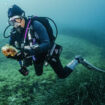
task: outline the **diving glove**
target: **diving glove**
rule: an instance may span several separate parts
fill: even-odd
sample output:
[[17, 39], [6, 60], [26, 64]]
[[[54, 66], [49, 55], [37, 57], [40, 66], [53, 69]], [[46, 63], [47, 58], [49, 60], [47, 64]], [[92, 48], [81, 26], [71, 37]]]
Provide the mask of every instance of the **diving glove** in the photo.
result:
[[20, 52], [19, 52], [14, 56], [7, 56], [7, 58], [17, 59], [16, 60], [18, 61], [23, 60], [26, 56], [24, 53]]
[[31, 56], [35, 55], [33, 56], [38, 56], [39, 55], [41, 51], [40, 52], [40, 48], [38, 44], [36, 44], [34, 45], [30, 46], [32, 47], [28, 46], [24, 46], [24, 52], [29, 55]]

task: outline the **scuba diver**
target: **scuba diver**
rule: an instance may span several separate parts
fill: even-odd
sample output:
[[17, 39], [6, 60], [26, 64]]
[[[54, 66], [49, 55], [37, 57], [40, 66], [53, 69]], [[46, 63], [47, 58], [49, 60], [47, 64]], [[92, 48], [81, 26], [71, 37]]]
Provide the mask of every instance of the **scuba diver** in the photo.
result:
[[[5, 30], [4, 33], [4, 37], [6, 37], [5, 34], [6, 30], [10, 26], [14, 26], [13, 27], [10, 33], [10, 38], [9, 45], [11, 45], [20, 51], [14, 56], [7, 56], [7, 58], [15, 59], [15, 60], [19, 61], [21, 68], [19, 71], [21, 74], [25, 76], [28, 75], [29, 71], [26, 68], [33, 64], [34, 66], [36, 75], [40, 76], [43, 72], [43, 67], [46, 62], [51, 66], [58, 77], [63, 79], [64, 78], [68, 77], [71, 74], [75, 67], [78, 63], [82, 63], [83, 64], [89, 68], [89, 66], [87, 62], [83, 62], [86, 61], [80, 56], [76, 56], [74, 60], [73, 60], [64, 67], [62, 65], [60, 59], [60, 55], [63, 47], [55, 43], [55, 41], [56, 37], [54, 36], [52, 28], [49, 22], [49, 18], [45, 17], [39, 17], [35, 16], [27, 17], [26, 18], [24, 10], [22, 10], [19, 6], [15, 5], [12, 6], [12, 7], [8, 9], [9, 26], [8, 26]], [[56, 25], [52, 19], [50, 19], [53, 22], [56, 28], [56, 32], [57, 30], [57, 29]], [[57, 31], [56, 34], [57, 36]]]
[[[65, 78], [73, 71], [74, 67], [78, 64], [78, 60], [76, 58], [75, 61], [71, 63], [73, 64], [70, 63], [66, 66], [63, 68], [59, 57], [63, 47], [55, 43], [55, 36], [53, 35], [53, 31], [47, 18], [43, 17], [36, 17], [30, 16], [32, 17], [26, 17], [25, 14], [24, 10], [22, 10], [19, 6], [15, 5], [13, 5], [11, 9], [10, 7], [8, 10], [9, 25], [13, 27], [10, 33], [10, 38], [9, 45], [11, 45], [15, 47], [15, 48], [20, 50], [19, 51], [15, 56], [8, 56], [8, 58], [10, 58], [18, 60], [21, 66], [20, 73], [24, 75], [24, 76], [28, 75], [28, 72], [27, 67], [33, 64], [34, 64], [35, 71], [38, 76], [42, 74], [43, 72], [43, 67], [46, 61], [47, 62], [48, 62], [55, 72], [59, 78]], [[45, 22], [42, 22], [43, 21]]]

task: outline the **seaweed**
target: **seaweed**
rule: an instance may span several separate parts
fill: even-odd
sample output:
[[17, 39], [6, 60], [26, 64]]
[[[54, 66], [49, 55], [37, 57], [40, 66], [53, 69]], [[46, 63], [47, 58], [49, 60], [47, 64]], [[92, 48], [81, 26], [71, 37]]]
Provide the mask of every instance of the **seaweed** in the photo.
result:
[[[35, 74], [33, 65], [28, 68], [30, 70], [29, 75], [25, 77], [21, 75], [18, 71], [19, 67], [19, 65], [16, 61], [10, 60], [6, 58], [0, 53], [0, 105], [105, 105], [105, 74], [95, 71], [91, 71], [87, 69], [81, 65], [78, 65], [74, 71], [65, 79], [59, 79], [50, 66], [44, 67], [44, 71], [43, 75], [39, 76], [39, 77]], [[104, 60], [103, 58], [105, 55], [104, 50], [105, 52], [104, 48], [97, 46], [97, 44], [90, 43], [90, 41], [86, 40], [83, 38], [74, 37], [69, 35], [60, 35], [57, 40], [56, 42], [62, 45], [63, 47], [63, 51], [60, 58], [62, 62], [63, 66], [64, 66], [71, 61], [74, 57], [74, 56], [78, 54], [83, 56], [85, 58], [90, 62], [99, 67], [104, 68], [105, 68]], [[1, 43], [0, 47], [6, 43], [8, 42], [0, 40]]]

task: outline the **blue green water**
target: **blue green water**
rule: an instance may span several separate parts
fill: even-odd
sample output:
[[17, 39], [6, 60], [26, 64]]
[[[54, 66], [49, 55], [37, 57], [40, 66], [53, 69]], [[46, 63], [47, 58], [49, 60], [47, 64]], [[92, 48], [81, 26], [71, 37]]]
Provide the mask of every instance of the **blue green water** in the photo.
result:
[[[46, 16], [50, 17], [55, 20], [57, 24], [59, 32], [58, 39], [55, 41], [63, 46], [63, 51], [60, 58], [62, 62], [63, 66], [64, 66], [69, 62], [77, 55], [81, 55], [85, 58], [90, 62], [100, 68], [105, 69], [105, 12], [104, 14], [105, 8], [105, 0], [87, 0], [89, 1], [83, 0], [42, 0], [26, 0], [0, 0], [0, 24], [1, 22], [0, 31], [0, 48], [7, 43], [9, 39], [4, 39], [2, 36], [4, 30], [8, 23], [7, 12], [9, 7], [14, 4], [18, 5], [26, 11], [26, 15]], [[62, 80], [58, 78], [50, 66], [44, 67], [44, 71], [43, 75], [39, 77], [35, 74], [33, 66], [29, 67], [30, 72], [27, 77], [23, 77], [18, 71], [19, 65], [16, 61], [5, 58], [1, 52], [0, 54], [0, 105], [105, 105], [105, 74], [100, 72], [92, 71], [87, 69], [81, 65], [78, 65], [70, 76]]]

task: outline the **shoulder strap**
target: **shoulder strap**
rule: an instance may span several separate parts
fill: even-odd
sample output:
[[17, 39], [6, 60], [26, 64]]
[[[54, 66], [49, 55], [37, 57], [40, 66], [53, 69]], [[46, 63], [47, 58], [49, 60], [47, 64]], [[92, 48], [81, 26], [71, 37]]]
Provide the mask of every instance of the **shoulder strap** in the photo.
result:
[[[52, 19], [48, 17], [42, 17], [34, 16], [30, 16], [29, 19], [31, 19], [32, 23], [35, 19], [36, 20], [42, 23], [46, 28], [49, 34], [52, 41], [53, 39], [55, 41], [57, 37], [58, 33], [58, 29], [56, 24], [53, 19]], [[53, 30], [49, 21], [50, 21], [54, 24], [56, 32], [54, 36], [53, 31]], [[48, 25], [45, 24], [46, 22], [47, 24]], [[51, 34], [52, 35], [50, 35], [50, 34]]]
[[25, 43], [28, 31], [31, 21], [31, 18], [28, 22], [27, 26], [24, 37], [24, 43]]

